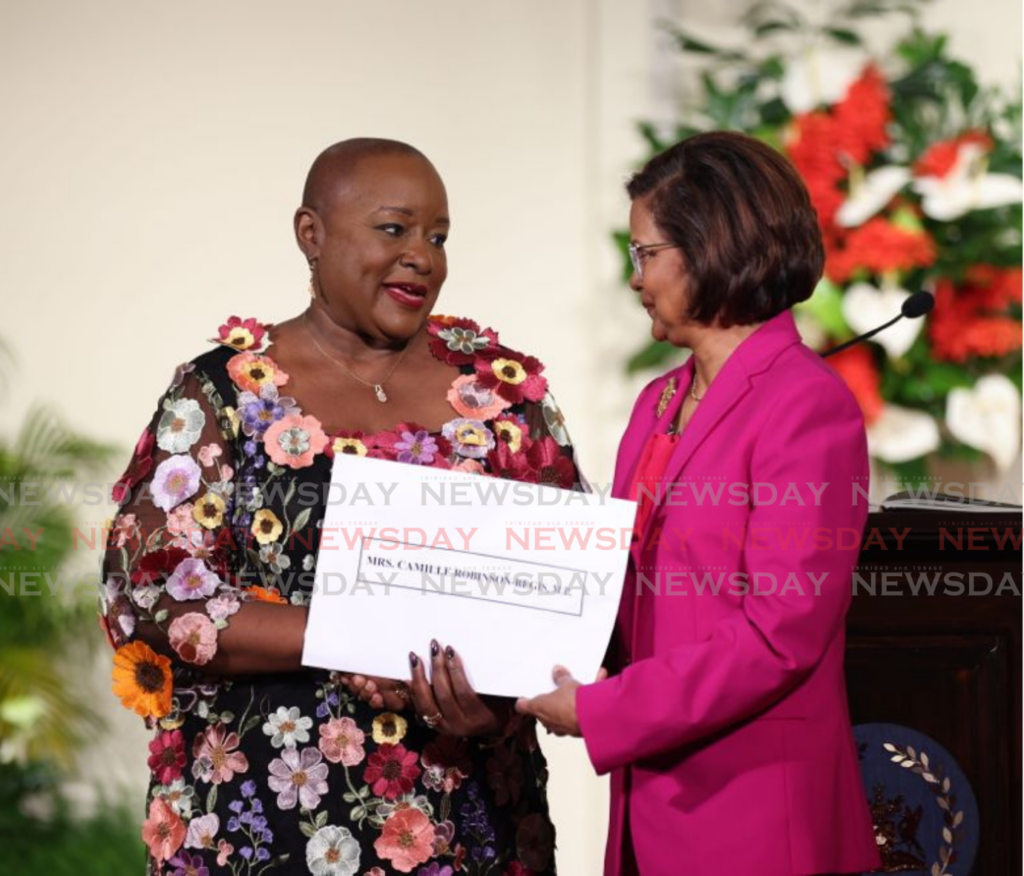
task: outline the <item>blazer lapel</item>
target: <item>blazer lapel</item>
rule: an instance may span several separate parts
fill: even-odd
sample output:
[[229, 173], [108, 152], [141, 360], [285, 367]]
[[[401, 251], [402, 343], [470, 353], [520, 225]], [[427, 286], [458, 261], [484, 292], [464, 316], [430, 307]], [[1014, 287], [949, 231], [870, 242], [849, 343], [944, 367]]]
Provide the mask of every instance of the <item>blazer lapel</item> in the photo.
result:
[[[692, 360], [688, 360], [679, 367], [661, 376], [651, 395], [650, 401], [638, 410], [627, 426], [613, 482], [613, 496], [632, 499], [633, 487], [637, 467], [644, 447], [651, 434], [659, 431], [665, 432], [677, 413], [683, 396], [689, 383], [693, 365]], [[663, 407], [660, 403], [664, 397], [666, 401]], [[663, 408], [659, 415], [659, 407]]]

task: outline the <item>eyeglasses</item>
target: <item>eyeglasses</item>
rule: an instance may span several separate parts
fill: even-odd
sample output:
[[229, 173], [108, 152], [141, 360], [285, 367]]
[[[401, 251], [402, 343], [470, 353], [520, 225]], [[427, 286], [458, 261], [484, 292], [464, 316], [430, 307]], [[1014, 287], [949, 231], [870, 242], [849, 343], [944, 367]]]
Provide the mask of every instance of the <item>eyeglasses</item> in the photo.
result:
[[678, 248], [679, 244], [669, 243], [658, 243], [642, 245], [632, 242], [628, 246], [628, 251], [632, 266], [638, 280], [643, 280], [643, 266], [646, 260], [654, 255], [659, 250], [669, 248]]

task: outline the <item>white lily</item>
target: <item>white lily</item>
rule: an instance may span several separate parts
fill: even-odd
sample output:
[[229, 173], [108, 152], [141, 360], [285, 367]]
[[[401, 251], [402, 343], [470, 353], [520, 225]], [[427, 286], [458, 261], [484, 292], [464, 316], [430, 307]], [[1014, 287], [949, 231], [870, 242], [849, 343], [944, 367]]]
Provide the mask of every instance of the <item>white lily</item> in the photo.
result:
[[871, 455], [886, 462], [895, 463], [907, 462], [935, 451], [940, 446], [940, 435], [938, 426], [934, 418], [924, 412], [892, 405], [886, 405], [878, 419], [867, 430], [869, 451]]
[[922, 209], [929, 216], [940, 221], [950, 221], [972, 211], [1008, 205], [1024, 201], [1024, 185], [1018, 177], [1008, 174], [986, 174], [986, 149], [977, 143], [968, 142], [960, 145], [954, 165], [945, 176], [923, 176], [914, 181], [913, 188], [922, 198]]
[[867, 59], [865, 53], [812, 43], [804, 47], [803, 51], [789, 63], [780, 86], [780, 97], [793, 114], [798, 114], [810, 111], [823, 104], [833, 104], [842, 99], [850, 85], [857, 79], [864, 67]]
[[[855, 334], [864, 333], [888, 321], [900, 313], [903, 303], [912, 296], [907, 290], [894, 286], [887, 286], [880, 289], [868, 283], [860, 282], [848, 286], [842, 300], [842, 311], [844, 319]], [[883, 347], [890, 359], [898, 359], [908, 351], [923, 328], [924, 319], [903, 319], [871, 339]]]
[[836, 220], [839, 225], [846, 227], [857, 227], [876, 214], [891, 201], [894, 196], [911, 180], [910, 168], [895, 166], [887, 166], [872, 171], [858, 181], [852, 175], [850, 195], [836, 213]]
[[1000, 471], [1006, 471], [1015, 460], [1021, 444], [1021, 399], [1016, 385], [1003, 374], [990, 374], [979, 379], [971, 389], [959, 388], [951, 390], [947, 397], [946, 424], [952, 434], [962, 442], [983, 451], [992, 457]]

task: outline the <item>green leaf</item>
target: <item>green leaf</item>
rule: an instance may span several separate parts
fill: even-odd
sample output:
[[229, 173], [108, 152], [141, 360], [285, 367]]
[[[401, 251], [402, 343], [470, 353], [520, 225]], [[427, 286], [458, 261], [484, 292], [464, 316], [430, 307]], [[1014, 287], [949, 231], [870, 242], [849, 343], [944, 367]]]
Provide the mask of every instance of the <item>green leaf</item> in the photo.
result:
[[758, 37], [762, 37], [772, 33], [783, 31], [790, 32], [794, 30], [794, 25], [790, 22], [779, 20], [770, 20], [759, 23], [753, 30], [754, 35]]
[[346, 791], [342, 796], [343, 801], [347, 803], [354, 803], [357, 798], [351, 791]]
[[316, 834], [316, 828], [308, 822], [303, 821], [299, 823], [300, 832], [307, 838], [312, 839]]
[[842, 290], [828, 279], [823, 277], [815, 289], [810, 299], [797, 305], [799, 309], [811, 315], [827, 334], [840, 340], [850, 337], [852, 333], [846, 323], [842, 313]]
[[361, 806], [357, 806], [352, 808], [350, 812], [350, 820], [357, 821], [363, 818], [366, 814], [365, 807]]
[[643, 349], [631, 357], [627, 364], [627, 373], [633, 373], [658, 367], [673, 356], [677, 349], [667, 342], [652, 342]]
[[860, 36], [853, 31], [841, 28], [826, 28], [824, 32], [838, 42], [848, 45], [861, 46], [863, 41]]
[[327, 810], [323, 810], [317, 814], [315, 821], [317, 828], [323, 828], [327, 824], [328, 816]]
[[216, 805], [218, 793], [218, 786], [213, 784], [207, 796], [206, 803], [206, 812], [209, 813], [214, 811]]
[[308, 507], [302, 510], [296, 518], [293, 524], [292, 532], [300, 532], [305, 529], [310, 518], [312, 509]]

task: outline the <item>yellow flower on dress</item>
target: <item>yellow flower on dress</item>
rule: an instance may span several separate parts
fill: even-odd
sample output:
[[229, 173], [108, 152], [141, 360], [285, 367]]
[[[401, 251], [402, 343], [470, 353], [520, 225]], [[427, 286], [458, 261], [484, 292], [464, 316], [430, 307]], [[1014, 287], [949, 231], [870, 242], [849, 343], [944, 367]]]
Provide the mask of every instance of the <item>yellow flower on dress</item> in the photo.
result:
[[518, 453], [522, 446], [523, 434], [523, 428], [516, 423], [509, 420], [499, 420], [493, 423], [493, 430], [498, 440], [506, 443], [512, 453]]
[[335, 454], [345, 454], [361, 456], [366, 456], [368, 451], [366, 445], [359, 438], [348, 438], [338, 437], [333, 440], [332, 449]]
[[283, 531], [283, 525], [279, 518], [270, 509], [261, 509], [256, 513], [251, 527], [251, 531], [259, 543], [263, 545], [276, 541]]
[[372, 727], [372, 736], [377, 745], [389, 744], [393, 745], [399, 743], [407, 733], [408, 725], [406, 719], [396, 713], [383, 712], [374, 719]]
[[222, 525], [226, 506], [221, 496], [214, 492], [208, 492], [194, 505], [192, 514], [197, 523], [207, 529], [214, 529]]
[[494, 375], [501, 381], [513, 385], [518, 385], [526, 380], [529, 375], [521, 363], [513, 359], [501, 358], [497, 358], [491, 364], [491, 369]]
[[156, 653], [142, 641], [135, 641], [118, 649], [113, 657], [112, 686], [114, 694], [119, 697], [125, 708], [131, 709], [144, 718], [162, 718], [170, 712], [172, 689], [171, 660]]

